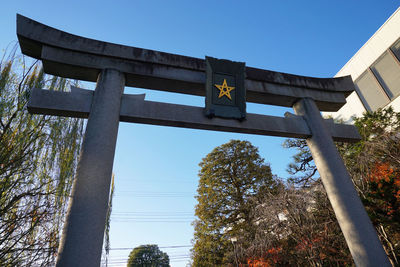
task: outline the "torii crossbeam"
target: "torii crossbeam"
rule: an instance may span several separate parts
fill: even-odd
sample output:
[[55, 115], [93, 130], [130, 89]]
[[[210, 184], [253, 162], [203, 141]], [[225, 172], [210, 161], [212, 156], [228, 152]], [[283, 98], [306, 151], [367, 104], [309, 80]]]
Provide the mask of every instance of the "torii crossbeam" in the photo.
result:
[[257, 103], [293, 107], [296, 115], [288, 114], [284, 118], [249, 113], [244, 121], [205, 117], [202, 108], [148, 101], [144, 100], [144, 95], [123, 95], [124, 86], [129, 86], [180, 93], [205, 96], [206, 60], [104, 42], [77, 36], [44, 25], [17, 14], [17, 33], [21, 49], [24, 54], [41, 60], [46, 73], [68, 78], [97, 82], [95, 91], [74, 88], [68, 93], [34, 89], [27, 108], [31, 113], [88, 118], [83, 144], [57, 259], [56, 266], [99, 266], [100, 262], [112, 169], [119, 121], [153, 124], [178, 127], [300, 138], [306, 139], [340, 226], [355, 262], [359, 266], [391, 266], [368, 217], [333, 141], [355, 142], [361, 139], [354, 126], [335, 123], [322, 118], [320, 111], [336, 111], [346, 103], [346, 97], [355, 89], [351, 77], [329, 78], [313, 78], [246, 67], [245, 74], [246, 101]]

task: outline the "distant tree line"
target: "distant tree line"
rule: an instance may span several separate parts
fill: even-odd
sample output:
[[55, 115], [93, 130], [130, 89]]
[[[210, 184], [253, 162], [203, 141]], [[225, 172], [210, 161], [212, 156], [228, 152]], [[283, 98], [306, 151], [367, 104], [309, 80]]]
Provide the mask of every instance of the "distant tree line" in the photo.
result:
[[[287, 139], [284, 144], [285, 147], [298, 149], [298, 153], [293, 157], [293, 162], [289, 164], [288, 170], [292, 177], [286, 182], [272, 175], [270, 168], [259, 155], [256, 147], [246, 141], [233, 140], [216, 148], [200, 162], [199, 183], [197, 194], [196, 219], [193, 224], [195, 228], [192, 253], [192, 266], [355, 266], [322, 184], [308, 148], [304, 140]], [[337, 143], [338, 148], [351, 175], [353, 182], [376, 229], [386, 252], [393, 266], [399, 266], [400, 243], [400, 115], [390, 108], [364, 114], [361, 118], [355, 119], [355, 123], [362, 137], [361, 141], [355, 144]]]

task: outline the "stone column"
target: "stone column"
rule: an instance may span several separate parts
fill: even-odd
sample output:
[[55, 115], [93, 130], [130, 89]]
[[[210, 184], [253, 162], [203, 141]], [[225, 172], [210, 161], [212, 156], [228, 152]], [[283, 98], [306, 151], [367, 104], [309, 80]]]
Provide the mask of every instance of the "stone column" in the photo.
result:
[[381, 244], [377, 234], [364, 208], [351, 180], [350, 176], [336, 147], [329, 132], [325, 126], [323, 119], [315, 103], [312, 99], [305, 98], [297, 102], [293, 107], [297, 115], [301, 115], [306, 120], [313, 137], [308, 138], [307, 142], [320, 175], [327, 194], [356, 265], [365, 267], [368, 266], [391, 266], [387, 256]]
[[100, 266], [106, 216], [108, 205], [110, 186], [115, 149], [119, 123], [120, 105], [125, 83], [125, 77], [123, 73], [112, 69], [105, 69], [99, 75], [88, 120], [77, 170], [72, 189], [72, 197], [70, 201], [59, 248], [56, 266], [61, 267], [72, 266], [76, 267], [80, 266], [85, 267]]

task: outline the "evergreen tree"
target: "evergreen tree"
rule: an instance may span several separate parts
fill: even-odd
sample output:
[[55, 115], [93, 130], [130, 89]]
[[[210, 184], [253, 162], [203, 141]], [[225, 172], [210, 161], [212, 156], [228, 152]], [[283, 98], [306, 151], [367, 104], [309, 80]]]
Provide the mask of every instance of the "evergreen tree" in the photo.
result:
[[255, 232], [253, 227], [256, 219], [251, 212], [253, 207], [257, 205], [276, 188], [277, 184], [272, 175], [270, 167], [260, 156], [257, 148], [247, 141], [231, 140], [230, 142], [217, 147], [203, 159], [200, 165], [201, 169], [199, 173], [200, 178], [196, 198], [198, 202], [194, 214], [199, 218], [194, 221], [195, 232], [194, 237], [194, 247], [192, 251], [193, 266], [220, 266], [240, 261], [236, 256], [235, 246], [245, 247], [254, 238]]

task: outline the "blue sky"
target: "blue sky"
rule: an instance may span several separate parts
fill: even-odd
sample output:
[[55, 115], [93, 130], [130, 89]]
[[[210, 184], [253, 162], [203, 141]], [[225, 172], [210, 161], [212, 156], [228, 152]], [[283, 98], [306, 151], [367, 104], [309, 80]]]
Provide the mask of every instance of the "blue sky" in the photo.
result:
[[[39, 1], [14, 0], [2, 2], [0, 14], [0, 50], [16, 40], [15, 27], [15, 14], [18, 13], [48, 25], [74, 34], [105, 41], [201, 58], [208, 56], [246, 62], [246, 66], [315, 77], [332, 77], [388, 18], [398, 7], [398, 1], [288, 1], [210, 1], [161, 1], [100, 1], [51, 1], [47, 0]], [[111, 248], [132, 248], [142, 244], [157, 244], [171, 256], [171, 266], [185, 266], [188, 261], [193, 229], [190, 223], [193, 219], [197, 182], [198, 164], [214, 147], [235, 139], [248, 140], [258, 147], [261, 155], [270, 164], [274, 173], [283, 178], [288, 176], [285, 170], [293, 152], [282, 148], [283, 138], [205, 131], [135, 124], [120, 123], [114, 166], [116, 189], [111, 227]], [[200, 106], [204, 106], [204, 98], [130, 88], [126, 88], [125, 93], [146, 93], [146, 99], [151, 100]], [[275, 115], [281, 115], [290, 109], [259, 105], [248, 103], [247, 112]], [[111, 250], [111, 266], [126, 266], [128, 250]]]

